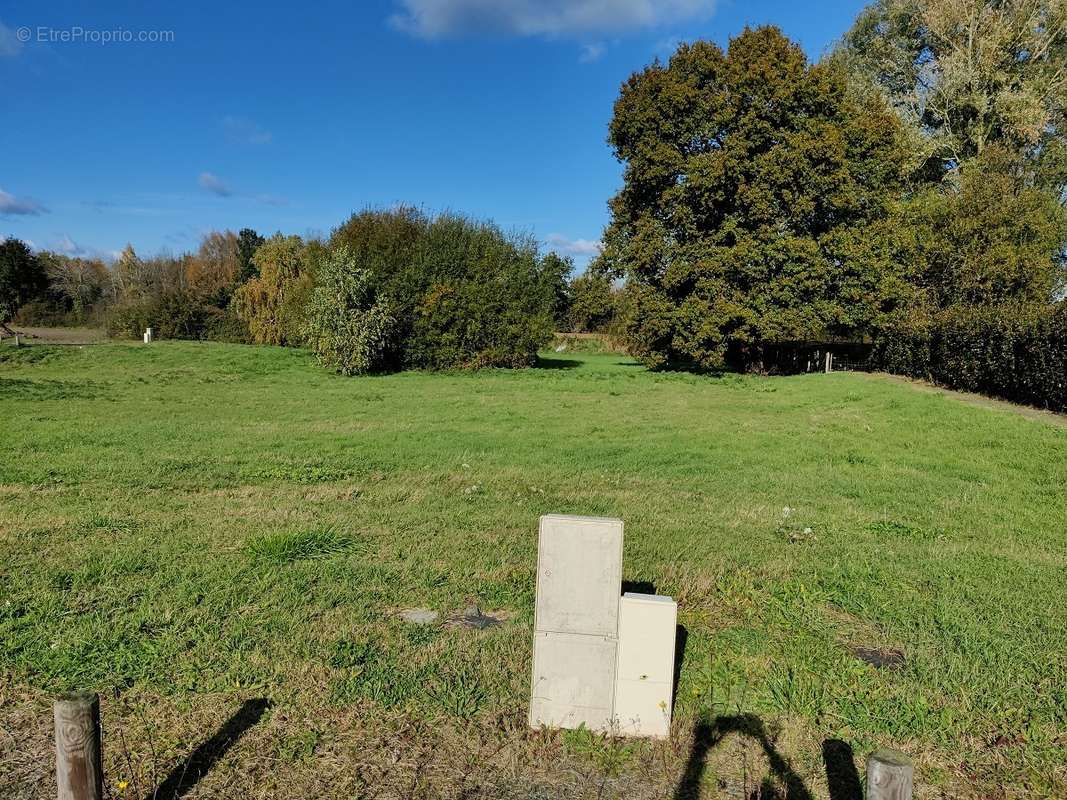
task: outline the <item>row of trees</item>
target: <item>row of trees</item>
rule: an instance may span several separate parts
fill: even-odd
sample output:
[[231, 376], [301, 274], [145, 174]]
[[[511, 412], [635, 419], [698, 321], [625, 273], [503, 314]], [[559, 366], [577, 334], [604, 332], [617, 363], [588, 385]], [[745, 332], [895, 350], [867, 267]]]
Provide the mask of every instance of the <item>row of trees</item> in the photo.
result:
[[970, 320], [960, 309], [993, 307], [1000, 316], [1031, 319], [1036, 312], [1050, 314], [1065, 288], [1064, 255], [1067, 244], [1067, 6], [1047, 0], [995, 3], [972, 0], [881, 0], [864, 12], [836, 51], [815, 65], [775, 27], [744, 31], [724, 50], [708, 41], [681, 46], [666, 64], [656, 62], [624, 83], [610, 128], [610, 143], [625, 166], [624, 187], [611, 202], [612, 219], [596, 271], [625, 281], [630, 300], [626, 328], [633, 352], [652, 367], [761, 368], [768, 344], [840, 338], [868, 340], [920, 329], [929, 335], [943, 315]]
[[346, 374], [398, 368], [438, 368], [528, 365], [556, 329], [595, 330], [609, 325], [615, 316], [619, 292], [605, 276], [587, 274], [571, 280], [573, 262], [554, 253], [541, 254], [533, 237], [505, 233], [494, 225], [453, 214], [430, 216], [414, 208], [357, 212], [325, 241], [277, 234], [265, 240], [251, 229], [209, 233], [194, 253], [140, 258], [129, 245], [113, 265], [49, 252], [33, 253], [21, 242], [9, 238], [0, 251], [0, 322], [8, 322], [19, 308], [22, 322], [105, 325], [112, 335], [137, 337], [150, 326], [163, 338], [204, 338], [312, 348], [326, 365]]

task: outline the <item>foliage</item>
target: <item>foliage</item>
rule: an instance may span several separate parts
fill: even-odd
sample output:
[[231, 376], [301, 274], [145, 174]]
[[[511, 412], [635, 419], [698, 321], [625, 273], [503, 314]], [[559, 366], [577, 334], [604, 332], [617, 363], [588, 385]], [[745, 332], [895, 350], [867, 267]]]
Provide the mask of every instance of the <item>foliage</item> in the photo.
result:
[[1009, 302], [1047, 303], [1065, 289], [1064, 254], [1067, 244], [1067, 210], [1043, 189], [1019, 180], [1015, 159], [1001, 147], [989, 147], [962, 172], [958, 188], [937, 187], [918, 192], [901, 205], [898, 231], [902, 236], [897, 257], [902, 263], [914, 265], [910, 275], [932, 310], [958, 305], [997, 305]]
[[41, 295], [48, 286], [48, 278], [42, 263], [21, 240], [10, 237], [0, 243], [0, 325], [4, 325], [14, 317], [20, 306]]
[[551, 338], [553, 323], [552, 314], [560, 280], [559, 261], [538, 259], [536, 244], [528, 237], [508, 235], [492, 224], [450, 214], [430, 217], [410, 207], [387, 211], [371, 210], [357, 213], [332, 233], [331, 248], [347, 246], [352, 262], [369, 273], [370, 288], [376, 296], [389, 297], [391, 314], [395, 319], [399, 367], [443, 369], [458, 367], [527, 366], [535, 362], [537, 349]]
[[554, 296], [552, 312], [554, 326], [558, 331], [568, 328], [570, 324], [570, 311], [573, 300], [572, 293], [572, 284], [568, 279], [574, 268], [573, 259], [568, 256], [562, 256], [555, 252], [551, 251], [542, 256], [542, 269], [545, 273], [546, 279], [554, 283]]
[[603, 273], [588, 270], [570, 281], [570, 303], [567, 330], [573, 332], [601, 332], [609, 326], [616, 314], [616, 300], [611, 278]]
[[876, 359], [887, 371], [935, 381], [951, 388], [996, 395], [1007, 399], [1062, 411], [1067, 410], [1067, 303], [1052, 306], [1032, 304], [949, 309], [930, 319], [922, 319], [887, 330], [876, 349]]
[[118, 304], [111, 308], [107, 317], [106, 327], [109, 336], [136, 339], [140, 338], [145, 329], [151, 327], [155, 336], [161, 339], [200, 339], [204, 337], [212, 317], [212, 309], [187, 292], [175, 291]]
[[184, 259], [186, 284], [189, 292], [211, 305], [223, 308], [227, 305], [232, 294], [239, 284], [243, 268], [238, 236], [231, 231], [212, 231], [204, 235], [196, 253]]
[[758, 28], [732, 39], [726, 52], [708, 41], [681, 46], [666, 65], [656, 63], [628, 79], [616, 104], [609, 139], [625, 167], [624, 188], [611, 202], [612, 216], [598, 268], [627, 277], [631, 306], [628, 329], [632, 351], [652, 367], [684, 364], [713, 369], [728, 363], [758, 366], [763, 342], [861, 334], [876, 327], [910, 295], [882, 235], [892, 192], [901, 184], [904, 161], [896, 118], [881, 99], [850, 94], [844, 70], [834, 62], [810, 66], [802, 50], [774, 28]]
[[323, 365], [345, 375], [352, 375], [381, 370], [387, 366], [395, 346], [396, 321], [386, 300], [375, 298], [370, 272], [358, 266], [347, 246], [341, 245], [328, 254], [320, 264], [318, 272], [318, 284], [311, 295], [304, 338]]
[[878, 0], [862, 12], [844, 41], [840, 52], [859, 81], [881, 87], [906, 120], [926, 134], [923, 158], [927, 163], [926, 173], [936, 178], [982, 154], [989, 145], [997, 145], [1030, 162], [1042, 185], [1059, 195], [1067, 182], [1067, 5], [1059, 0], [1016, 0], [994, 4], [985, 0]]
[[239, 318], [247, 324], [253, 341], [261, 344], [290, 345], [299, 344], [304, 323], [304, 308], [313, 286], [314, 248], [297, 236], [284, 236], [278, 232], [257, 249], [253, 259], [259, 274], [242, 285], [234, 294], [233, 302]]
[[49, 303], [57, 314], [68, 315], [72, 321], [81, 321], [93, 307], [103, 299], [110, 288], [111, 276], [105, 264], [98, 259], [75, 258], [44, 250], [38, 254], [48, 276], [49, 284]]
[[238, 233], [237, 242], [239, 265], [238, 282], [243, 284], [252, 278], [258, 276], [259, 272], [254, 260], [255, 251], [266, 241], [254, 229], [244, 228]]

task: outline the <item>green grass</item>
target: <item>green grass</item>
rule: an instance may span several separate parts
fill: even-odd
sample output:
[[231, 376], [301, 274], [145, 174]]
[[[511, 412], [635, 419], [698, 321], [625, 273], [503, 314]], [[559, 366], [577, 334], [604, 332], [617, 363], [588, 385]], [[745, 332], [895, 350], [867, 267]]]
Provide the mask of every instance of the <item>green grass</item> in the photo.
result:
[[[648, 373], [618, 354], [549, 354], [541, 370], [344, 378], [321, 371], [303, 351], [168, 342], [152, 346], [0, 349], [0, 669], [16, 685], [49, 691], [134, 685], [165, 698], [256, 691], [281, 704], [393, 710], [417, 718], [477, 721], [521, 717], [528, 690], [537, 517], [549, 512], [623, 517], [626, 523], [624, 578], [676, 597], [688, 635], [675, 715], [685, 729], [698, 716], [751, 714], [799, 732], [797, 761], [817, 763], [822, 738], [845, 738], [860, 755], [877, 744], [893, 744], [919, 756], [922, 782], [992, 792], [1054, 794], [1067, 790], [1063, 732], [1067, 721], [1067, 430], [882, 379], [848, 374], [771, 378]], [[406, 625], [394, 612], [417, 605], [451, 614], [472, 602], [510, 615], [505, 625], [487, 631]], [[904, 666], [882, 671], [854, 657], [858, 646], [902, 649]], [[289, 760], [314, 762], [319, 732], [296, 732], [282, 749]]]

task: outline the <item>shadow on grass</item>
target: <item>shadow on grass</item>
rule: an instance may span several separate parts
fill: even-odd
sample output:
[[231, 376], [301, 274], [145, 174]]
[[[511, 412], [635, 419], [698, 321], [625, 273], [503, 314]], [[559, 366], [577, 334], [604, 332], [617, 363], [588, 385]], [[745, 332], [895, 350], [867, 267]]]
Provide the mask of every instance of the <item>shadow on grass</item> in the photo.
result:
[[204, 742], [173, 770], [154, 792], [144, 800], [174, 800], [183, 797], [191, 791], [201, 779], [249, 729], [258, 723], [271, 704], [267, 699], [259, 698], [246, 701], [236, 713], [227, 720], [214, 736]]
[[582, 362], [574, 359], [560, 358], [549, 356], [538, 356], [537, 362], [534, 366], [535, 369], [573, 369], [581, 366]]
[[763, 799], [778, 798], [785, 800], [813, 800], [813, 796], [787, 759], [780, 754], [767, 734], [764, 724], [757, 715], [750, 714], [720, 716], [711, 721], [705, 718], [698, 721], [694, 734], [693, 746], [685, 769], [673, 796], [675, 800], [698, 800], [701, 796], [701, 785], [708, 753], [732, 733], [739, 733], [755, 740], [762, 748], [769, 762], [771, 771], [785, 789], [783, 795], [768, 777], [753, 796]]
[[846, 742], [836, 739], [828, 739], [823, 742], [822, 750], [829, 790], [830, 800], [862, 800], [862, 787], [855, 763], [855, 757], [852, 747]]

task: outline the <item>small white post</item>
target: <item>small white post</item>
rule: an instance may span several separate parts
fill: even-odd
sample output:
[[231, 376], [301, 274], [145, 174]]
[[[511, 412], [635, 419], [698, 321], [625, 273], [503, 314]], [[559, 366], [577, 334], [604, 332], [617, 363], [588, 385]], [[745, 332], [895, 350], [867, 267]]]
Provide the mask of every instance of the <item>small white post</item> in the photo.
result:
[[832, 371], [832, 355], [828, 350], [825, 357], [825, 373], [828, 374]]
[[143, 334], [143, 343], [148, 345], [149, 341], [149, 334], [146, 330]]
[[14, 345], [16, 348], [21, 347], [21, 341], [20, 336], [19, 334], [15, 334], [14, 339]]

